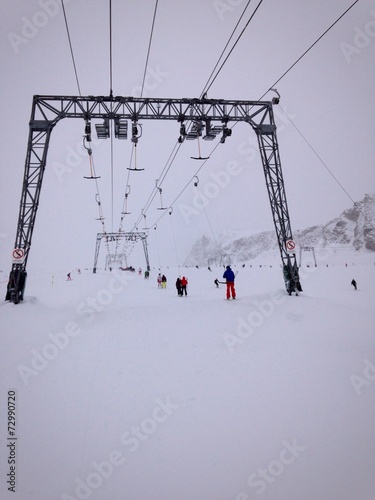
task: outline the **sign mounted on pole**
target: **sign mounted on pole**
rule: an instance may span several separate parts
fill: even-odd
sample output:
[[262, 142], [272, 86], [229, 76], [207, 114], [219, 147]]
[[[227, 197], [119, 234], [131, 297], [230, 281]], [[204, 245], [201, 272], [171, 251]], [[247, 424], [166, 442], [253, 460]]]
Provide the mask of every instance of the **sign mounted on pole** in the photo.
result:
[[296, 245], [294, 241], [292, 240], [287, 240], [285, 244], [287, 253], [288, 252], [293, 253], [295, 252]]
[[25, 254], [23, 249], [19, 248], [15, 248], [12, 252], [12, 262], [17, 264], [21, 264], [24, 262], [25, 258]]

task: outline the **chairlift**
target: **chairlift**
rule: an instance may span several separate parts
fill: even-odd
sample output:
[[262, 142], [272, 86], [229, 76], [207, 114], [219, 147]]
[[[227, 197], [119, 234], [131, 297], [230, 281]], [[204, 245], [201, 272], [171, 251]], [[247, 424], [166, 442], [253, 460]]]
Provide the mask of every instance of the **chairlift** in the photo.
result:
[[197, 187], [198, 187], [199, 181], [199, 180], [198, 176], [194, 176], [194, 178], [197, 180], [194, 182], [194, 186]]

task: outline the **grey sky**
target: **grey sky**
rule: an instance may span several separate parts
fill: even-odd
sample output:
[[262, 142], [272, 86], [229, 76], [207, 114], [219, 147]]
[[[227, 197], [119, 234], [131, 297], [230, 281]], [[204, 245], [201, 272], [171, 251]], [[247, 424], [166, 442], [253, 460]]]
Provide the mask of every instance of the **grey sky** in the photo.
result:
[[[375, 192], [373, 129], [375, 102], [375, 6], [370, 0], [360, 0], [350, 11], [276, 86], [281, 95], [280, 108], [275, 108], [281, 159], [293, 229], [328, 221], [352, 203], [290, 122], [286, 113], [353, 199], [360, 200], [366, 192]], [[32, 99], [33, 94], [78, 95], [60, 1], [54, 0], [19, 0], [15, 2], [1, 2], [1, 119], [0, 269], [9, 270], [16, 231]], [[151, 259], [174, 264], [177, 257], [182, 262], [196, 239], [212, 227], [215, 234], [230, 227], [254, 231], [272, 229], [272, 218], [254, 134], [248, 125], [239, 124], [224, 145], [220, 145], [199, 173], [199, 191], [207, 195], [205, 210], [198, 208], [193, 181], [174, 205], [172, 216], [165, 215], [149, 237]], [[49, 269], [92, 265], [96, 234], [101, 231], [93, 183], [82, 178], [89, 173], [88, 157], [83, 155], [81, 147], [84, 123], [78, 120], [61, 121], [53, 132], [29, 262], [30, 266]], [[211, 98], [257, 100], [284, 72], [339, 16], [353, 2], [332, 0], [265, 0], [208, 93]], [[151, 97], [198, 97], [246, 4], [246, 0], [159, 0], [144, 95]], [[109, 95], [109, 27], [108, 0], [64, 0], [82, 95]], [[150, 0], [113, 1], [113, 90], [115, 95], [139, 95], [155, 2]], [[125, 220], [124, 229], [131, 230], [165, 165], [179, 134], [178, 123], [144, 123], [137, 156], [138, 166], [146, 170], [131, 175], [128, 209], [132, 214]], [[110, 167], [110, 140], [94, 143], [93, 149], [107, 231], [118, 230], [131, 151], [131, 141], [114, 141], [114, 196], [112, 205]], [[169, 205], [201, 166], [189, 157], [197, 155], [197, 142], [183, 144], [162, 187], [164, 204]], [[146, 216], [146, 225], [151, 226], [160, 216], [156, 199]], [[217, 143], [201, 141], [202, 155], [208, 155]], [[239, 27], [240, 31], [258, 2], [253, 1]], [[223, 188], [218, 178], [230, 179]]]

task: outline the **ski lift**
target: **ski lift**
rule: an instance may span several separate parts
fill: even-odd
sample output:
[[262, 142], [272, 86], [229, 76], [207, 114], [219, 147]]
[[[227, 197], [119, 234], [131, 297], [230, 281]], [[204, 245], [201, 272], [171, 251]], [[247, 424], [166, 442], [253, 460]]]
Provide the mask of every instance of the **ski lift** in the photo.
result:
[[149, 230], [148, 226], [147, 228], [146, 218], [146, 214], [143, 214], [144, 222], [145, 227], [141, 228], [144, 230]]
[[90, 139], [91, 137], [91, 133], [89, 128], [89, 125], [86, 125], [85, 131], [86, 135], [83, 138], [83, 145], [84, 147], [87, 151], [89, 156], [90, 172], [90, 176], [84, 176], [85, 179], [97, 179], [101, 177], [99, 176], [94, 176], [93, 173], [94, 170], [93, 165], [92, 154], [92, 150], [91, 148], [86, 146], [86, 142], [85, 141]]
[[104, 221], [105, 218], [103, 216], [101, 212], [101, 204], [98, 193], [95, 195], [95, 199], [98, 205], [99, 209], [99, 218], [97, 218], [94, 220]]
[[133, 171], [141, 171], [145, 169], [143, 168], [137, 168], [137, 159], [136, 150], [137, 144], [135, 144], [134, 147], [134, 166], [133, 168], [129, 167], [128, 166], [128, 170]]
[[160, 207], [157, 207], [158, 210], [165, 210], [169, 207], [164, 207], [162, 197], [162, 189], [157, 185], [158, 181], [157, 179], [156, 182], [156, 188], [158, 189], [160, 196]]
[[208, 157], [202, 157], [201, 155], [199, 138], [202, 134], [203, 124], [199, 121], [195, 121], [192, 126], [191, 131], [187, 134], [186, 139], [190, 140], [195, 139], [197, 139], [198, 145], [198, 152], [199, 156], [197, 157], [191, 157], [192, 159], [197, 160], [206, 160], [210, 158]]
[[207, 160], [210, 158], [208, 157], [202, 157], [201, 155], [200, 146], [199, 137], [197, 137], [198, 147], [198, 152], [199, 156], [197, 157], [193, 157], [192, 155], [191, 159], [198, 160]]
[[126, 186], [125, 197], [125, 206], [124, 211], [121, 212], [122, 217], [123, 216], [127, 214], [129, 214], [132, 212], [128, 212], [127, 209], [127, 204], [128, 196], [130, 193], [130, 185], [128, 185]]

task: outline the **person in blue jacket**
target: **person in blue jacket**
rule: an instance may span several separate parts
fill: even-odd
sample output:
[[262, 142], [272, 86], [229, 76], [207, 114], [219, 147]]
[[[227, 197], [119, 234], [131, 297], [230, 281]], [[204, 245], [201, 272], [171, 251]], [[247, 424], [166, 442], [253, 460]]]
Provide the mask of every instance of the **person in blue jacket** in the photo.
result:
[[226, 266], [226, 271], [224, 272], [223, 277], [226, 281], [227, 288], [226, 291], [226, 297], [228, 301], [232, 295], [232, 299], [236, 299], [236, 294], [234, 284], [235, 279], [235, 275], [233, 271], [229, 265]]

